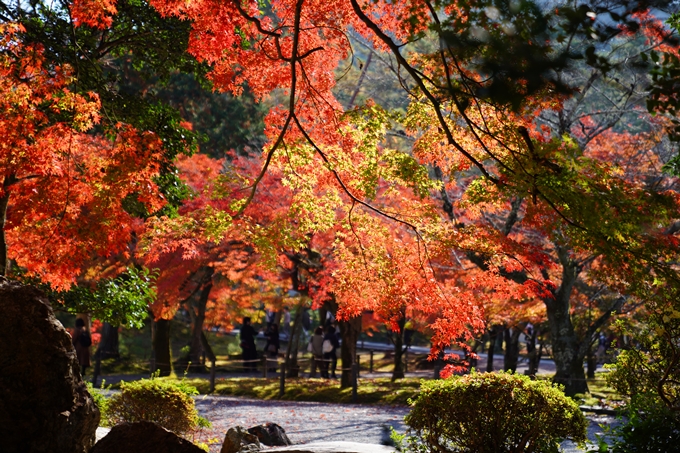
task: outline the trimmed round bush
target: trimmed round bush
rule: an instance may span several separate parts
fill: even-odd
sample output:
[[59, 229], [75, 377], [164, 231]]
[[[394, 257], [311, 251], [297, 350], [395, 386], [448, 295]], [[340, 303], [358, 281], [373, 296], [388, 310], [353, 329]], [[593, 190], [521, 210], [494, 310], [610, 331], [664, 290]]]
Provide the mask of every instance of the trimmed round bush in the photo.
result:
[[185, 385], [179, 385], [154, 379], [143, 379], [141, 380], [121, 384], [121, 392], [110, 397], [108, 403], [106, 413], [108, 423], [112, 426], [118, 424], [128, 422], [148, 421], [156, 423], [163, 427], [180, 435], [196, 429], [199, 425], [199, 417], [195, 407], [195, 402], [190, 395], [199, 393], [193, 388]]
[[579, 443], [585, 442], [587, 421], [576, 403], [564, 395], [559, 386], [546, 381], [532, 380], [526, 376], [504, 373], [474, 373], [442, 380], [423, 382], [418, 396], [411, 402], [412, 410], [406, 417], [406, 422], [414, 436], [410, 440], [411, 445], [417, 450], [441, 453], [450, 453], [559, 452], [559, 442], [568, 438]]

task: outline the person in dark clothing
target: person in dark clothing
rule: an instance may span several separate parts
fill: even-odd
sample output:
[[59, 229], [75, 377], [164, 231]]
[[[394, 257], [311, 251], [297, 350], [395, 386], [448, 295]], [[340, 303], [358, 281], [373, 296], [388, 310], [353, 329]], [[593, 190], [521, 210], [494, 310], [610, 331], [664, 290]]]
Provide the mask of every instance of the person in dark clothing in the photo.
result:
[[332, 349], [328, 352], [324, 352], [323, 356], [326, 372], [326, 377], [328, 377], [328, 366], [330, 365], [331, 374], [331, 378], [337, 379], [336, 373], [337, 363], [337, 355], [336, 351], [339, 346], [339, 343], [335, 327], [332, 325], [328, 325], [326, 328], [326, 332], [324, 336], [324, 344], [326, 344], [326, 341], [330, 342]]
[[72, 342], [74, 346], [79, 364], [81, 367], [81, 376], [84, 376], [87, 368], [91, 365], [90, 356], [90, 351], [91, 339], [84, 320], [80, 318], [77, 318], [75, 324], [75, 328]]
[[257, 333], [251, 325], [251, 317], [244, 317], [242, 327], [240, 331], [240, 345], [242, 349], [242, 357], [244, 361], [244, 368], [247, 370], [255, 370], [257, 366], [257, 362], [255, 361], [258, 357], [255, 342], [255, 337]]

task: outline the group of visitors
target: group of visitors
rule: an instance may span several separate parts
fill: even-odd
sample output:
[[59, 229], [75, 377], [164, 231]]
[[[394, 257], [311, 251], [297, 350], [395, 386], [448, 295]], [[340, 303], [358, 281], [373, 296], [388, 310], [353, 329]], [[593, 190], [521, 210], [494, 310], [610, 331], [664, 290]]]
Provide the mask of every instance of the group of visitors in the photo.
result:
[[340, 346], [335, 326], [332, 324], [327, 324], [325, 329], [320, 326], [316, 328], [313, 336], [310, 341], [308, 350], [312, 353], [313, 357], [311, 369], [310, 377], [314, 377], [318, 368], [322, 378], [330, 378], [337, 379], [336, 371], [337, 367], [337, 348]]
[[[337, 324], [327, 320], [325, 327], [317, 327], [309, 342], [308, 351], [313, 355], [310, 377], [315, 377], [318, 369], [322, 378], [330, 378], [337, 379], [336, 371], [337, 367], [337, 349], [340, 345], [339, 337], [337, 331]], [[240, 332], [240, 343], [245, 370], [254, 372], [259, 361], [255, 340], [259, 332], [252, 326], [250, 317], [245, 317]], [[268, 314], [264, 320], [268, 323], [264, 333], [266, 340], [264, 351], [266, 357], [273, 359], [278, 357], [280, 346], [279, 325], [275, 321], [275, 317]], [[284, 321], [284, 332], [288, 330]], [[287, 311], [284, 315], [291, 316]]]

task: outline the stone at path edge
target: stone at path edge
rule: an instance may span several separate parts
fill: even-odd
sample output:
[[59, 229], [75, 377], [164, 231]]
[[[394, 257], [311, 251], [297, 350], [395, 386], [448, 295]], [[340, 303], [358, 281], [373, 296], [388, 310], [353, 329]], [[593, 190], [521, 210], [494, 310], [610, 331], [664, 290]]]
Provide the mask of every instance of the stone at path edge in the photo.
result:
[[152, 422], [144, 421], [132, 423], [126, 423], [115, 426], [100, 440], [96, 444], [90, 453], [129, 453], [133, 452], [156, 453], [204, 453], [204, 451], [189, 441], [184, 439]]

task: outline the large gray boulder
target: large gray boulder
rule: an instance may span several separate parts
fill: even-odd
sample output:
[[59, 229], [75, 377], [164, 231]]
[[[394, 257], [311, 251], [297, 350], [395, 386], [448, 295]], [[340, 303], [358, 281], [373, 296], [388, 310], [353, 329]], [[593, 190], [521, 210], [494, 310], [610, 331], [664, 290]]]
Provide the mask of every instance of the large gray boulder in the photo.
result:
[[43, 452], [56, 453], [88, 453], [94, 444], [100, 414], [80, 375], [80, 369], [70, 335], [56, 318], [44, 294], [35, 287], [22, 285], [0, 276], [0, 450], [5, 453]]
[[284, 446], [291, 445], [292, 443], [287, 436], [284, 429], [277, 424], [269, 422], [262, 425], [255, 426], [248, 429], [248, 433], [255, 435], [262, 444], [269, 446]]
[[238, 426], [231, 428], [227, 431], [220, 453], [253, 453], [258, 452], [262, 449], [258, 438], [254, 435], [249, 433], [244, 427]]
[[97, 442], [91, 453], [133, 453], [137, 452], [152, 453], [205, 453], [201, 448], [152, 422], [143, 421], [132, 423], [125, 423], [113, 427], [107, 435]]

